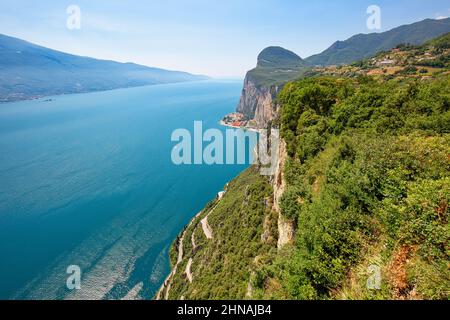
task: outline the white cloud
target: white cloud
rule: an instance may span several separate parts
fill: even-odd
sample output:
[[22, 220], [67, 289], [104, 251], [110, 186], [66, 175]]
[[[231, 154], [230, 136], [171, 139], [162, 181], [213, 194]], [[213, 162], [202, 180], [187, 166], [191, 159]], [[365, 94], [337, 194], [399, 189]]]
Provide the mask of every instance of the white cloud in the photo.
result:
[[[440, 20], [445, 19], [449, 17], [449, 15], [445, 13], [443, 14], [440, 12], [439, 12], [435, 14], [435, 18], [436, 20]], [[448, 13], [450, 13], [450, 7], [448, 10]]]

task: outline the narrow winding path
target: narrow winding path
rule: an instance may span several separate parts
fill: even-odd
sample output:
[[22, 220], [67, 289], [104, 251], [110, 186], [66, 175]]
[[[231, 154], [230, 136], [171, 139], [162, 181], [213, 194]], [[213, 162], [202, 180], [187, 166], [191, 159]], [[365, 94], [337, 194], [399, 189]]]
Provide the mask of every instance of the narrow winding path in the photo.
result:
[[207, 218], [208, 220], [209, 213], [205, 218], [201, 220], [201, 223], [203, 231], [207, 239], [212, 239], [213, 237], [212, 230], [208, 223]]
[[190, 258], [187, 263], [185, 272], [190, 283], [192, 283], [193, 279], [193, 276], [191, 272], [191, 266], [193, 261], [192, 258]]
[[221, 197], [220, 197], [218, 202], [201, 221], [202, 228], [205, 235], [207, 239], [213, 239], [213, 231], [211, 227], [208, 222], [208, 218], [212, 212], [216, 209], [220, 202]]
[[186, 233], [189, 228], [197, 219], [200, 215], [203, 212], [199, 212], [191, 221], [187, 227], [185, 229], [179, 241], [178, 246], [178, 254], [177, 261], [171, 272], [164, 282], [157, 294], [156, 300], [161, 300], [161, 297], [164, 292], [164, 288], [165, 290], [164, 299], [168, 301], [171, 286], [173, 279], [173, 278], [176, 274], [178, 266], [182, 262], [184, 253], [183, 248], [183, 244]]
[[192, 249], [194, 250], [196, 249], [195, 236], [195, 230], [193, 230], [191, 238]]
[[[185, 229], [179, 241], [178, 246], [178, 256], [177, 261], [172, 271], [166, 279], [157, 294], [156, 300], [161, 300], [161, 296], [164, 292], [164, 299], [168, 301], [170, 289], [173, 281], [173, 278], [176, 274], [178, 266], [182, 262], [184, 254], [183, 249], [183, 244], [187, 231], [196, 220], [201, 215], [202, 211], [193, 218], [189, 224]], [[208, 222], [208, 217], [216, 208], [225, 193], [226, 192], [221, 192], [218, 197], [219, 202], [217, 203], [201, 221], [202, 228], [205, 235], [207, 239], [213, 239], [213, 231]], [[191, 266], [193, 261], [191, 257], [188, 261], [185, 272], [190, 283], [191, 281], [192, 283], [193, 277], [191, 270]], [[192, 248], [195, 249], [196, 248], [195, 239], [195, 229], [192, 234], [191, 239]]]

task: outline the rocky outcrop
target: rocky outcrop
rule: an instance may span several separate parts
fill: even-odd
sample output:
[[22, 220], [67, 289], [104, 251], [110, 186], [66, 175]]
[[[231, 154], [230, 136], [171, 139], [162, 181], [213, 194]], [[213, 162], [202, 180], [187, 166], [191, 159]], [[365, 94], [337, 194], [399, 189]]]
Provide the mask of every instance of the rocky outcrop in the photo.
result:
[[284, 166], [286, 159], [286, 143], [282, 138], [280, 141], [278, 157], [278, 162], [276, 166], [275, 174], [273, 182], [274, 198], [274, 209], [277, 213], [281, 211], [280, 206], [281, 198], [284, 192], [286, 183], [284, 177]]
[[277, 165], [273, 182], [274, 198], [274, 209], [278, 214], [278, 241], [277, 245], [278, 249], [282, 249], [285, 245], [290, 244], [294, 241], [295, 233], [295, 222], [284, 217], [281, 211], [280, 206], [281, 198], [285, 190], [286, 184], [284, 177], [284, 167], [287, 155], [286, 148], [286, 143], [281, 139], [279, 149], [279, 157]]
[[257, 87], [248, 74], [245, 79], [244, 84], [239, 104], [237, 108], [237, 112], [244, 114], [248, 120], [255, 120], [257, 128], [266, 128], [268, 123], [273, 120], [277, 112], [276, 107], [273, 102], [274, 98], [279, 90], [278, 86], [262, 87]]
[[286, 218], [280, 213], [279, 212], [278, 226], [278, 230], [279, 236], [277, 245], [278, 249], [282, 249], [285, 246], [293, 243], [295, 236], [295, 222]]

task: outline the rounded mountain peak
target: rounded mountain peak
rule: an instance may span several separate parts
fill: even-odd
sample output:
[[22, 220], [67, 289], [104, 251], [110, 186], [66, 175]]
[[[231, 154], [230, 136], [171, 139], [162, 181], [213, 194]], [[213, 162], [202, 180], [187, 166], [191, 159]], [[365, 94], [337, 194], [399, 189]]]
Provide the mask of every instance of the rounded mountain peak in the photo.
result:
[[266, 48], [259, 54], [258, 59], [258, 66], [263, 67], [274, 67], [279, 68], [288, 67], [290, 68], [303, 66], [305, 63], [299, 56], [293, 52], [278, 46], [272, 46]]

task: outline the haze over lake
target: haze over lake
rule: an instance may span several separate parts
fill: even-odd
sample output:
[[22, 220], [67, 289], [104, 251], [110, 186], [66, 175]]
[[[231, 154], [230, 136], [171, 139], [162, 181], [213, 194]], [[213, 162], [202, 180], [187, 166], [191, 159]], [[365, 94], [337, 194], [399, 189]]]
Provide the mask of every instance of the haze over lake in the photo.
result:
[[[85, 94], [58, 96], [47, 99], [0, 104], [0, 264], [0, 298], [58, 298], [119, 299], [124, 297], [151, 299], [169, 272], [168, 250], [171, 243], [190, 219], [221, 191], [226, 183], [244, 169], [247, 165], [229, 165], [215, 166], [201, 165], [175, 166], [171, 160], [171, 150], [175, 144], [170, 140], [172, 131], [178, 128], [192, 129], [194, 121], [202, 120], [204, 129], [213, 128], [226, 129], [218, 124], [221, 117], [235, 109], [242, 86], [242, 81], [203, 81], [190, 83], [151, 86]], [[82, 290], [69, 291], [66, 287], [66, 270], [69, 265], [79, 265], [82, 271]]]

